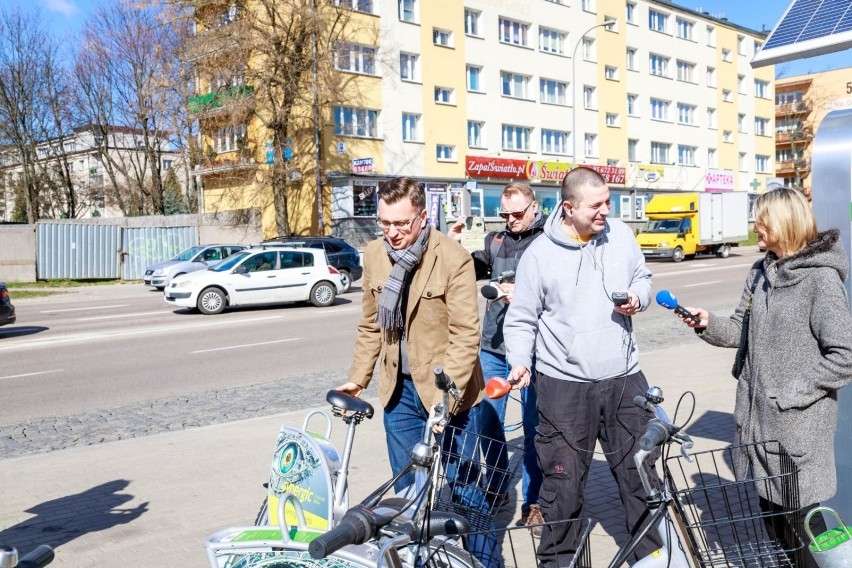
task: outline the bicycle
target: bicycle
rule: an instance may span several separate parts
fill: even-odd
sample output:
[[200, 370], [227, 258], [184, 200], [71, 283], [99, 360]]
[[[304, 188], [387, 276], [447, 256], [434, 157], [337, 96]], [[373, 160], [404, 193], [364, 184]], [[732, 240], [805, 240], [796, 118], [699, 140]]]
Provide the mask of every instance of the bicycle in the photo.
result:
[[[435, 368], [436, 386], [443, 392], [443, 403], [436, 406], [426, 423], [421, 440], [411, 451], [412, 461], [407, 468], [377, 489], [360, 504], [346, 511], [330, 532], [309, 526], [302, 503], [293, 493], [283, 492], [276, 506], [278, 526], [231, 527], [211, 535], [205, 542], [210, 566], [236, 568], [246, 566], [297, 566], [310, 555], [318, 558], [334, 554], [333, 566], [369, 567], [386, 564], [395, 567], [422, 565], [427, 562], [437, 567], [482, 568], [476, 559], [465, 560], [467, 553], [457, 545], [478, 537], [472, 528], [490, 520], [496, 512], [498, 499], [486, 499], [488, 485], [502, 486], [502, 479], [491, 479], [495, 474], [514, 475], [513, 470], [482, 474], [481, 463], [453, 461], [452, 454], [459, 444], [480, 448], [488, 445], [479, 437], [459, 442], [449, 422], [449, 396], [460, 401], [460, 393], [440, 368]], [[403, 497], [384, 498], [397, 480], [413, 470], [415, 483]], [[337, 402], [343, 407], [360, 400], [338, 392]], [[431, 436], [434, 428], [444, 428], [442, 444], [432, 443]], [[291, 505], [297, 521], [291, 525], [283, 511]], [[433, 510], [433, 503], [447, 503], [454, 511]], [[342, 468], [335, 485], [344, 484], [346, 468]], [[453, 464], [454, 472], [447, 471], [447, 464]]]
[[[312, 528], [326, 530], [334, 527], [348, 508], [348, 470], [357, 426], [365, 419], [371, 419], [375, 411], [369, 402], [342, 392], [331, 390], [326, 394], [326, 400], [331, 406], [331, 413], [348, 425], [342, 455], [331, 441], [332, 421], [327, 412], [318, 410], [307, 413], [300, 430], [283, 424], [280, 430], [270, 470], [270, 480], [265, 485], [268, 491], [255, 520], [255, 525], [277, 524], [278, 503], [282, 494], [291, 493], [299, 496], [308, 513], [308, 525]], [[308, 425], [316, 415], [326, 420], [326, 430], [324, 435], [309, 430]], [[288, 507], [285, 511], [289, 525], [296, 522], [295, 511]]]
[[40, 545], [24, 556], [19, 558], [17, 549], [11, 546], [0, 545], [0, 567], [5, 568], [43, 568], [52, 562], [54, 558], [54, 551], [49, 545]]

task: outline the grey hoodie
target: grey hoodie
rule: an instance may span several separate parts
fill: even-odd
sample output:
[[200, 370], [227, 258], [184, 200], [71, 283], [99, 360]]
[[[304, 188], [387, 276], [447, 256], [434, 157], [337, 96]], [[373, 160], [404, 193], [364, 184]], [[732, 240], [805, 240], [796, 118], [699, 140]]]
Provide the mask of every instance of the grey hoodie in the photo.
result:
[[518, 264], [514, 295], [504, 322], [504, 333], [508, 363], [531, 368], [533, 354], [536, 359], [536, 369], [551, 377], [572, 381], [595, 381], [615, 378], [639, 371], [637, 347], [630, 319], [613, 310], [612, 293], [630, 290], [638, 296], [642, 311], [649, 305], [651, 290], [651, 273], [646, 267], [643, 255], [630, 228], [618, 219], [608, 219], [604, 230], [582, 246], [568, 237], [561, 227], [562, 207], [557, 207], [547, 220], [543, 234], [530, 245]]

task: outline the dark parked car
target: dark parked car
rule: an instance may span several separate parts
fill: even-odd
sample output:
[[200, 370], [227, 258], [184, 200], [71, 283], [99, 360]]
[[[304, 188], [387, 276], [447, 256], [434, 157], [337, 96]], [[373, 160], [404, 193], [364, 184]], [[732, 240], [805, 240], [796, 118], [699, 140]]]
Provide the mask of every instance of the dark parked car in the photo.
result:
[[15, 309], [11, 302], [9, 294], [5, 283], [0, 283], [0, 326], [15, 323], [16, 321], [16, 316]]
[[363, 271], [361, 263], [360, 255], [356, 249], [345, 241], [337, 237], [319, 236], [313, 236], [303, 237], [291, 236], [289, 237], [278, 237], [264, 241], [264, 244], [275, 243], [279, 242], [288, 246], [300, 246], [311, 248], [324, 249], [330, 265], [334, 267], [339, 271], [343, 286], [342, 293], [348, 292], [353, 282], [360, 279]]

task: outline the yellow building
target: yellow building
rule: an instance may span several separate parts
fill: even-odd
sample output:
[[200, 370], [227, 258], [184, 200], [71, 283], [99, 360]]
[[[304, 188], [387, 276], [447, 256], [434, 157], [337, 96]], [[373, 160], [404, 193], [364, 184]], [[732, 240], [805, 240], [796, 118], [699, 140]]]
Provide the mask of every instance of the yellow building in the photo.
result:
[[[749, 62], [766, 35], [709, 15], [659, 0], [591, 0], [534, 2], [481, 0], [396, 0], [340, 0], [337, 4], [348, 15], [346, 40], [336, 42], [329, 74], [336, 74], [341, 87], [323, 99], [319, 155], [323, 202], [323, 231], [359, 242], [375, 237], [376, 191], [381, 180], [404, 174], [423, 181], [435, 222], [441, 209], [449, 220], [472, 213], [497, 226], [500, 190], [513, 180], [532, 183], [545, 213], [557, 205], [560, 177], [576, 163], [593, 167], [603, 174], [613, 190], [613, 215], [637, 223], [644, 218], [644, 205], [656, 191], [762, 191], [774, 170], [773, 67], [752, 70]], [[264, 207], [264, 234], [274, 235], [275, 219], [271, 188], [265, 186], [265, 137], [259, 121], [248, 121], [248, 154], [242, 177], [233, 171], [224, 176], [210, 163], [201, 169], [206, 210], [248, 204]], [[308, 118], [302, 136], [293, 143], [299, 160], [286, 191], [292, 196], [291, 223], [294, 233], [318, 232], [315, 168], [317, 152], [306, 151], [313, 125]], [[202, 123], [205, 140], [213, 140], [219, 118], [213, 117]], [[238, 170], [241, 166], [239, 148], [223, 151], [234, 156]], [[208, 6], [221, 10], [223, 2], [198, 0]]]

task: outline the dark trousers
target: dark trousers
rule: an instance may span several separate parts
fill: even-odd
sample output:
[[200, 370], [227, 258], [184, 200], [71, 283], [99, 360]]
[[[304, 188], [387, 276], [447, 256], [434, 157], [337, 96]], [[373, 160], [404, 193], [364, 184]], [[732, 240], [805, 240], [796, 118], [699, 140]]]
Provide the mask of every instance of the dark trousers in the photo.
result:
[[[810, 539], [804, 529], [804, 518], [813, 509], [821, 505], [818, 503], [803, 507], [800, 514], [794, 517], [785, 514], [785, 509], [765, 499], [760, 498], [760, 508], [765, 513], [764, 524], [770, 540], [778, 541], [785, 551], [795, 551], [790, 554], [795, 566], [802, 568], [820, 568], [809, 549]], [[822, 514], [817, 513], [812, 520], [811, 529], [815, 536], [827, 530]], [[779, 566], [786, 564], [779, 558]]]
[[[596, 382], [573, 382], [553, 378], [539, 372], [536, 385], [538, 399], [539, 421], [536, 438], [536, 447], [544, 477], [539, 501], [545, 521], [550, 522], [582, 517], [584, 490], [598, 439], [618, 486], [620, 497], [625, 508], [628, 531], [637, 522], [646, 508], [645, 493], [632, 458], [638, 448], [638, 440], [649, 417], [646, 412], [633, 404], [634, 395], [644, 395], [649, 387], [642, 371], [619, 378]], [[543, 534], [538, 550], [541, 566], [562, 565], [576, 550], [578, 534], [574, 523]], [[652, 530], [635, 551], [636, 558], [641, 558], [661, 547], [657, 532]]]

